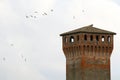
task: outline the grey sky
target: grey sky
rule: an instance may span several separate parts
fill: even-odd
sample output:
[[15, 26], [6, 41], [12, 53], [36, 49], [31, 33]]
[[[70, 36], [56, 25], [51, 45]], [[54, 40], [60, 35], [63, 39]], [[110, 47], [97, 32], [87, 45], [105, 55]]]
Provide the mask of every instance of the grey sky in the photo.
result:
[[[64, 55], [62, 51], [62, 43], [61, 38], [59, 34], [64, 32], [67, 31], [91, 24], [94, 24], [94, 26], [100, 28], [116, 32], [117, 34], [115, 37], [115, 47], [112, 56], [111, 55], [112, 63], [111, 67], [112, 73], [112, 80], [120, 80], [119, 72], [120, 68], [120, 64], [117, 63], [120, 59], [119, 49], [120, 45], [119, 38], [120, 40], [120, 34], [119, 30], [120, 22], [119, 24], [120, 18], [120, 3], [118, 6], [117, 0], [64, 0], [0, 0], [0, 49], [1, 47], [0, 54], [0, 80], [65, 80], [66, 75], [65, 66], [65, 59]], [[35, 18], [31, 17], [31, 15], [37, 17]], [[47, 13], [47, 16], [42, 14]], [[35, 13], [36, 10], [39, 13]], [[30, 16], [27, 19], [26, 16]], [[75, 19], [73, 19], [73, 16], [75, 16]], [[50, 10], [53, 9], [53, 12]], [[81, 11], [84, 10], [84, 12]], [[5, 60], [2, 59], [5, 58]]]

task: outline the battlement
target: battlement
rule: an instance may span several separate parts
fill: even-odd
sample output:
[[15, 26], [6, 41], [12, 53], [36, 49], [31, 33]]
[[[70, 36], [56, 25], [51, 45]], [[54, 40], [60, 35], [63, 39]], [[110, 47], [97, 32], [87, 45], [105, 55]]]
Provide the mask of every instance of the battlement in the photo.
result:
[[76, 34], [63, 36], [63, 44], [64, 48], [66, 46], [82, 45], [87, 45], [85, 44], [92, 45], [112, 45], [113, 43], [113, 35], [105, 34], [94, 34], [82, 33], [78, 33], [80, 34]]
[[[78, 56], [84, 56], [82, 55], [87, 56], [99, 56], [104, 57], [102, 56], [107, 56], [107, 57], [111, 55], [110, 53], [112, 53], [113, 47], [113, 35], [105, 34], [92, 34], [84, 33], [80, 33], [78, 34], [63, 36], [63, 50], [66, 56], [66, 57], [74, 55], [75, 57], [75, 55]], [[77, 51], [77, 53], [73, 53], [76, 51]]]
[[63, 49], [66, 59], [66, 80], [110, 80], [110, 57], [112, 53], [113, 49], [114, 41], [113, 39], [114, 37], [113, 35], [117, 34], [116, 33], [109, 31], [93, 27], [93, 25], [89, 25], [81, 28], [60, 34], [61, 37], [62, 35], [62, 39]]

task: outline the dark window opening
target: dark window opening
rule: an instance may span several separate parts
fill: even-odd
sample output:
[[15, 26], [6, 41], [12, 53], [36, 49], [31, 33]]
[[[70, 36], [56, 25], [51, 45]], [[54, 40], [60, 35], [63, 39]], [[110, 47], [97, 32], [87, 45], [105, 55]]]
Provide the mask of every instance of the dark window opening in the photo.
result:
[[86, 42], [87, 38], [87, 35], [84, 35], [84, 39]]
[[70, 37], [70, 41], [71, 43], [75, 42], [75, 41], [73, 36]]
[[79, 35], [77, 35], [77, 41], [79, 41]]
[[96, 36], [96, 41], [99, 41], [99, 36]]
[[91, 34], [90, 39], [92, 42], [93, 40], [93, 36]]

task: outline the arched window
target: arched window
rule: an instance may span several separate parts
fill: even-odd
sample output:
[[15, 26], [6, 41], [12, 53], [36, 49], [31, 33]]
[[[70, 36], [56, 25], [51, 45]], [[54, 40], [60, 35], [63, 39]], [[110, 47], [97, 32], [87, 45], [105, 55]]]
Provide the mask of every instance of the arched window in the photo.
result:
[[90, 41], [93, 41], [93, 36], [91, 34], [90, 39]]
[[102, 42], [104, 42], [105, 41], [105, 37], [103, 35], [102, 37]]
[[71, 43], [75, 42], [75, 40], [73, 36], [70, 37], [70, 41]]
[[108, 36], [107, 39], [108, 42], [112, 41], [111, 40], [110, 36]]
[[84, 35], [84, 39], [86, 42], [87, 38], [87, 35]]

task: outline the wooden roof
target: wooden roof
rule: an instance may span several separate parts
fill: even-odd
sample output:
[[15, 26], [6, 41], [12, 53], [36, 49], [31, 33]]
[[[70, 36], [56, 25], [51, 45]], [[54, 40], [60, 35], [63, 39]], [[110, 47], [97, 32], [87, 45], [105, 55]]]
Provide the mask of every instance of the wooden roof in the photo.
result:
[[101, 29], [94, 27], [93, 28], [93, 24], [80, 28], [67, 32], [60, 34], [60, 36], [69, 35], [79, 33], [87, 33], [100, 34], [110, 34], [115, 35], [116, 33], [109, 31]]

